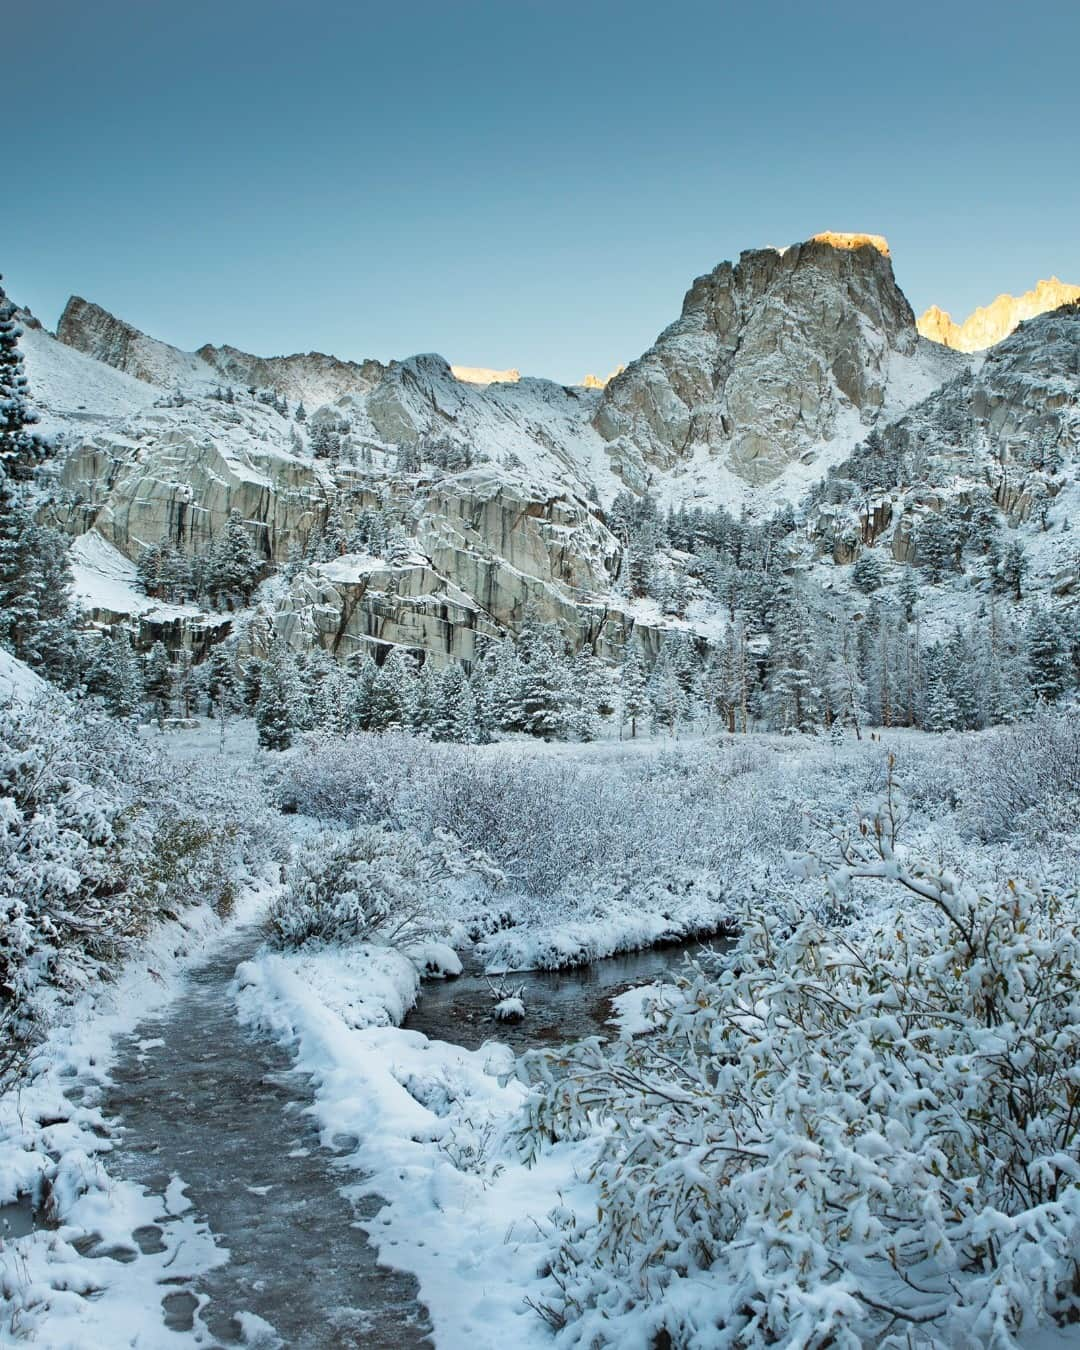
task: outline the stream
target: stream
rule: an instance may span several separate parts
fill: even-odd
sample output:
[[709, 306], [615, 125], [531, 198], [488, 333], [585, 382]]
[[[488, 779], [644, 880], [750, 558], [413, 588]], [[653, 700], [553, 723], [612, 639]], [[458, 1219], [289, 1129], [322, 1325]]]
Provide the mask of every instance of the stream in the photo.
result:
[[[322, 1148], [310, 1113], [311, 1088], [284, 1050], [239, 1025], [228, 987], [238, 963], [250, 957], [262, 934], [249, 928], [238, 932], [191, 972], [183, 995], [160, 1014], [146, 1019], [122, 1042], [103, 1109], [118, 1122], [110, 1170], [163, 1197], [172, 1177], [180, 1176], [197, 1217], [205, 1219], [230, 1260], [187, 1285], [162, 1289], [162, 1317], [170, 1330], [195, 1332], [202, 1346], [223, 1347], [244, 1343], [237, 1313], [253, 1313], [272, 1326], [289, 1350], [402, 1350], [429, 1343], [429, 1325], [412, 1277], [380, 1267], [359, 1223], [379, 1210], [377, 1198], [358, 1211], [340, 1193], [334, 1155]], [[504, 983], [523, 987], [527, 1016], [522, 1024], [495, 1024], [488, 981], [476, 966], [456, 980], [428, 982], [403, 1027], [471, 1049], [495, 1038], [516, 1050], [610, 1032], [611, 999], [627, 988], [651, 982], [677, 969], [697, 943], [608, 958], [589, 967], [512, 975]], [[161, 1234], [140, 1230], [134, 1237], [144, 1252]]]

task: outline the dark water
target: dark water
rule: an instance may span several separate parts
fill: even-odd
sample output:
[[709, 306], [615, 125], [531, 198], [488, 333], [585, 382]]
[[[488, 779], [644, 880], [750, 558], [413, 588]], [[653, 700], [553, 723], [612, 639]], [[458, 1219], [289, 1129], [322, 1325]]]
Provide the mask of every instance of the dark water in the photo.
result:
[[709, 944], [688, 943], [680, 946], [655, 949], [608, 958], [589, 966], [557, 971], [531, 971], [500, 977], [497, 982], [514, 991], [522, 985], [527, 1017], [519, 1024], [496, 1023], [492, 1017], [493, 1002], [489, 983], [479, 968], [470, 968], [457, 980], [425, 983], [422, 998], [403, 1023], [404, 1028], [475, 1050], [486, 1040], [497, 1039], [511, 1046], [516, 1053], [538, 1046], [560, 1044], [594, 1034], [613, 1035], [611, 1000], [626, 990], [677, 972], [686, 958], [711, 949]]
[[[260, 938], [251, 932], [238, 936], [190, 975], [186, 993], [160, 1016], [145, 1020], [123, 1044], [104, 1109], [121, 1120], [119, 1141], [109, 1169], [143, 1185], [152, 1194], [162, 1194], [173, 1173], [183, 1178], [188, 1198], [230, 1256], [229, 1262], [194, 1282], [194, 1290], [210, 1299], [195, 1321], [195, 1301], [189, 1289], [163, 1288], [163, 1321], [174, 1330], [202, 1329], [204, 1345], [226, 1346], [242, 1342], [233, 1314], [250, 1311], [272, 1324], [285, 1346], [299, 1350], [333, 1350], [356, 1347], [395, 1350], [426, 1344], [427, 1321], [411, 1277], [377, 1268], [375, 1253], [356, 1221], [360, 1216], [337, 1190], [342, 1181], [306, 1110], [312, 1098], [308, 1079], [292, 1069], [289, 1054], [265, 1039], [252, 1037], [238, 1024], [228, 988], [237, 964], [251, 955]], [[164, 1046], [140, 1052], [138, 1041], [161, 1037]]]
[[[229, 1262], [188, 1285], [162, 1287], [162, 1324], [176, 1331], [194, 1330], [205, 1346], [225, 1347], [242, 1342], [235, 1313], [252, 1312], [274, 1327], [283, 1345], [298, 1350], [402, 1350], [428, 1343], [429, 1325], [413, 1278], [380, 1268], [357, 1220], [379, 1210], [377, 1198], [361, 1214], [341, 1196], [334, 1156], [322, 1148], [310, 1114], [311, 1083], [293, 1069], [288, 1052], [240, 1027], [228, 989], [237, 964], [252, 955], [260, 935], [241, 932], [190, 973], [184, 995], [160, 1014], [143, 1021], [122, 1043], [104, 1111], [119, 1121], [110, 1169], [162, 1197], [172, 1175], [180, 1176], [195, 1210], [229, 1254]], [[429, 983], [404, 1027], [471, 1048], [497, 1038], [516, 1050], [610, 1032], [611, 998], [670, 973], [703, 948], [691, 944], [611, 958], [586, 968], [505, 977], [504, 984], [523, 985], [527, 1016], [521, 1025], [495, 1024], [488, 981], [475, 969], [455, 981]], [[160, 1229], [133, 1234], [133, 1247], [149, 1250]], [[25, 1217], [5, 1214], [13, 1227]], [[196, 1294], [209, 1300], [201, 1310]]]

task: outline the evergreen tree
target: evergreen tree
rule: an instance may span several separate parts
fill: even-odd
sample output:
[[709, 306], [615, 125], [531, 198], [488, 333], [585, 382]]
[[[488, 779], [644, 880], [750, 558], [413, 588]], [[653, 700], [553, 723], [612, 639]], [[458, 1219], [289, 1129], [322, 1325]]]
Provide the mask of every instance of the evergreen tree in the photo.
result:
[[569, 685], [568, 673], [560, 657], [548, 642], [539, 639], [530, 648], [529, 659], [521, 662], [518, 713], [515, 720], [527, 734], [546, 739], [558, 738], [565, 731], [565, 710]]
[[623, 664], [620, 679], [620, 693], [623, 722], [629, 722], [631, 739], [636, 738], [639, 721], [643, 720], [647, 714], [650, 705], [647, 693], [647, 677], [640, 649], [634, 647]]
[[207, 712], [210, 717], [217, 715], [227, 717], [231, 711], [235, 711], [240, 703], [240, 691], [233, 662], [229, 653], [224, 646], [219, 644], [213, 648], [207, 662], [206, 689], [208, 704]]
[[172, 663], [167, 650], [162, 642], [156, 640], [146, 658], [143, 681], [146, 696], [152, 703], [155, 718], [161, 723], [167, 714], [172, 697], [173, 681]]
[[0, 480], [0, 644], [35, 669], [59, 683], [74, 683], [78, 673], [71, 633], [75, 621], [70, 598], [71, 577], [65, 540], [53, 529], [35, 522], [18, 490]]
[[116, 629], [108, 641], [109, 649], [106, 665], [106, 678], [101, 692], [107, 711], [118, 719], [133, 719], [138, 713], [144, 694], [141, 671], [126, 628]]
[[1010, 593], [1018, 602], [1022, 597], [1022, 583], [1027, 567], [1023, 548], [1019, 540], [1013, 540], [1006, 549], [1000, 567], [1001, 588]]
[[1030, 617], [1027, 628], [1028, 675], [1034, 696], [1041, 702], [1054, 702], [1066, 691], [1071, 681], [1071, 675], [1068, 645], [1060, 624], [1051, 612], [1038, 608]]
[[214, 546], [208, 559], [205, 583], [211, 594], [218, 600], [238, 600], [245, 604], [249, 601], [262, 573], [263, 565], [256, 553], [239, 511], [231, 510], [222, 537]]
[[863, 552], [852, 567], [852, 582], [859, 591], [868, 595], [880, 587], [884, 578], [884, 570], [878, 557], [873, 552]]
[[257, 704], [261, 686], [263, 663], [256, 657], [252, 656], [244, 665], [242, 670], [241, 693], [243, 707], [246, 712], [253, 715]]
[[290, 747], [295, 727], [295, 710], [297, 698], [296, 675], [291, 655], [280, 638], [274, 644], [262, 669], [260, 691], [255, 707], [255, 718], [259, 745], [266, 749], [281, 751]]
[[901, 578], [898, 588], [897, 593], [905, 621], [910, 624], [914, 619], [919, 597], [919, 590], [915, 570], [910, 567], [906, 567]]
[[470, 682], [473, 698], [475, 733], [476, 744], [490, 744], [494, 740], [497, 726], [493, 702], [492, 680], [484, 666], [480, 664], [475, 667], [470, 678]]
[[349, 723], [352, 730], [361, 731], [370, 729], [374, 685], [378, 675], [378, 668], [369, 651], [365, 648], [352, 653], [347, 664], [353, 681], [349, 701]]
[[372, 684], [369, 717], [370, 730], [381, 731], [406, 728], [410, 694], [411, 672], [407, 655], [401, 647], [395, 647], [386, 658]]
[[15, 308], [0, 285], [0, 488], [5, 481], [12, 483], [29, 481], [37, 465], [45, 458], [47, 448], [43, 439], [31, 429], [37, 418], [28, 403], [27, 383], [23, 370], [23, 357], [17, 344], [22, 331], [15, 320]]
[[423, 736], [434, 736], [439, 709], [439, 681], [429, 658], [424, 664], [418, 676], [411, 685], [408, 719], [410, 728], [415, 734]]
[[955, 538], [953, 529], [944, 516], [937, 512], [931, 511], [926, 514], [918, 526], [916, 541], [918, 561], [926, 567], [930, 578], [935, 584], [941, 581], [944, 573], [951, 565], [954, 558]]

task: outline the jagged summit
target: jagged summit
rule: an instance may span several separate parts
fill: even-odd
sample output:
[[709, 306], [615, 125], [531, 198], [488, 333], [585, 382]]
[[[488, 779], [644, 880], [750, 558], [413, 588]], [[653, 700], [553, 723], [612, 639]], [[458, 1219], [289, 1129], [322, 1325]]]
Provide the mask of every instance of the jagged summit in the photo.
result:
[[890, 257], [890, 249], [885, 237], [878, 234], [825, 231], [812, 236], [812, 242], [823, 243], [839, 249], [852, 250], [865, 247], [873, 248], [886, 257]]
[[942, 370], [929, 348], [921, 347], [911, 307], [896, 283], [886, 242], [878, 236], [826, 234], [781, 250], [755, 249], [697, 279], [685, 296], [681, 317], [660, 335], [653, 347], [607, 385], [594, 422], [628, 483], [641, 488], [655, 474], [698, 462], [703, 473], [721, 467], [757, 485], [774, 481], [797, 461], [817, 460], [838, 443], [853, 444], [883, 412], [941, 382]]
[[378, 444], [409, 445], [439, 440], [486, 454], [512, 457], [542, 471], [571, 477], [576, 489], [610, 497], [620, 484], [676, 499], [743, 501], [762, 488], [790, 499], [859, 441], [879, 419], [897, 415], [955, 370], [941, 349], [920, 341], [911, 308], [896, 282], [887, 243], [879, 235], [827, 232], [785, 249], [753, 249], [696, 280], [685, 297], [681, 315], [642, 357], [603, 380], [591, 376], [576, 390], [521, 376], [518, 371], [451, 366], [441, 358], [354, 362], [319, 354], [259, 358], [229, 346], [205, 346], [190, 354], [158, 341], [85, 299], [72, 297], [57, 328], [59, 341], [146, 383], [199, 396], [223, 384], [270, 389], [309, 408], [341, 404], [356, 433]]
[[996, 345], [1016, 329], [1020, 323], [1080, 299], [1080, 286], [1063, 283], [1056, 277], [1037, 282], [1035, 287], [1017, 297], [1007, 293], [1000, 294], [990, 305], [978, 308], [958, 325], [948, 312], [935, 305], [930, 306], [918, 319], [918, 331], [927, 339], [965, 353], [974, 353]]

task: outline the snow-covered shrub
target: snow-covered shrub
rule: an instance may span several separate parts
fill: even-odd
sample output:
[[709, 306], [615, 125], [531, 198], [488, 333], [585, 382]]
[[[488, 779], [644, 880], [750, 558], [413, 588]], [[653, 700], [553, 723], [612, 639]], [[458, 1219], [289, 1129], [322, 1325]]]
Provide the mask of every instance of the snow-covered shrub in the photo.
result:
[[535, 1085], [518, 1136], [527, 1155], [545, 1140], [598, 1137], [592, 1180], [600, 1198], [596, 1212], [555, 1215], [559, 1241], [544, 1311], [567, 1345], [669, 1344], [680, 1347], [1012, 1347], [1023, 1324], [1080, 1316], [1080, 929], [1077, 894], [1049, 894], [1034, 880], [984, 890], [920, 865], [897, 843], [898, 801], [891, 784], [881, 807], [835, 837], [834, 854], [803, 858], [802, 873], [824, 877], [841, 903], [857, 880], [892, 883], [897, 900], [855, 931], [748, 914], [738, 948], [712, 966], [698, 964], [653, 1006], [651, 1035], [530, 1056], [521, 1072]]
[[1026, 813], [1036, 813], [1053, 801], [1065, 798], [1080, 799], [1080, 717], [1073, 713], [1043, 710], [1027, 721], [1013, 726], [995, 729], [975, 738], [959, 740], [956, 749], [965, 786], [961, 811], [963, 826], [971, 836], [981, 841], [996, 841], [1016, 834]]
[[224, 911], [231, 903], [242, 868], [259, 860], [255, 824], [261, 812], [241, 786], [234, 783], [219, 812], [207, 810], [214, 792], [198, 770], [177, 771], [126, 727], [57, 695], [32, 705], [12, 704], [0, 710], [0, 1045], [0, 1077], [16, 1069], [40, 1030], [51, 999], [69, 997], [124, 956], [152, 924], [192, 903], [210, 901]]
[[389, 944], [409, 943], [440, 929], [446, 922], [445, 906], [455, 884], [479, 876], [496, 885], [500, 874], [481, 852], [464, 850], [455, 838], [439, 830], [425, 840], [413, 832], [368, 825], [345, 831], [322, 831], [299, 851], [287, 870], [284, 889], [271, 908], [269, 922], [276, 941], [283, 946], [299, 946], [310, 941], [365, 941], [376, 937]]

